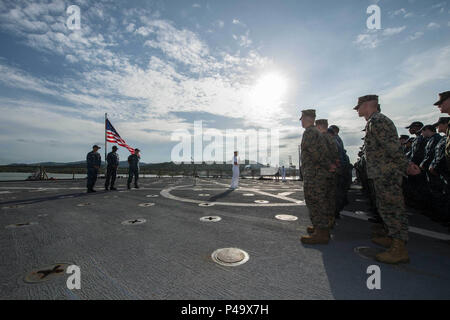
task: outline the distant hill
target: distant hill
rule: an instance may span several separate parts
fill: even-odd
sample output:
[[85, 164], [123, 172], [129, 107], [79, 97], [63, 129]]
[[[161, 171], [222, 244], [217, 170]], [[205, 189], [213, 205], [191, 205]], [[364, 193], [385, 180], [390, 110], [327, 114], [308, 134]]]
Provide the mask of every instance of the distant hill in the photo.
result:
[[[203, 174], [219, 175], [230, 173], [232, 168], [232, 163], [220, 163], [208, 164], [204, 163], [200, 164], [185, 163], [177, 164], [173, 162], [165, 162], [163, 163], [155, 163], [151, 164], [147, 163], [140, 163], [141, 172], [145, 174], [156, 174], [160, 175], [169, 174], [178, 175], [176, 174], [191, 175], [196, 172], [198, 173], [203, 172]], [[56, 162], [45, 162], [29, 164], [21, 164], [15, 163], [4, 166], [0, 166], [0, 172], [26, 172], [28, 173], [36, 171], [37, 167], [42, 166], [47, 172], [52, 173], [81, 174], [86, 174], [86, 161], [77, 161], [64, 163]], [[243, 163], [240, 166], [242, 171], [246, 167], [253, 172], [264, 166], [258, 163], [247, 166]], [[128, 171], [128, 165], [127, 161], [120, 161], [118, 173], [126, 174]], [[101, 170], [105, 170], [105, 164], [103, 161]]]
[[[27, 164], [21, 163], [16, 163], [8, 164], [7, 166], [15, 167], [18, 166], [33, 166], [38, 167], [36, 166], [51, 167], [59, 167], [63, 166], [72, 167], [84, 167], [86, 166], [86, 162], [87, 161], [83, 160], [82, 161], [68, 162], [44, 162]], [[128, 162], [126, 161], [120, 161], [119, 163], [119, 167], [123, 168], [124, 167], [128, 167]], [[146, 163], [140, 162], [140, 165], [149, 165]], [[102, 161], [102, 166], [104, 166], [106, 162]]]

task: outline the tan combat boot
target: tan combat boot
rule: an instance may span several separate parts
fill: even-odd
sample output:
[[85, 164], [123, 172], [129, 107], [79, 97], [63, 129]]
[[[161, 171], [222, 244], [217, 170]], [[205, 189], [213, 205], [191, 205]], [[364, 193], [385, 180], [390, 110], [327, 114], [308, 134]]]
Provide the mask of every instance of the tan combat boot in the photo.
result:
[[328, 244], [330, 237], [329, 233], [329, 229], [322, 229], [316, 228], [313, 234], [308, 236], [305, 236], [301, 237], [301, 242], [305, 244]]
[[382, 246], [386, 248], [390, 248], [392, 244], [392, 238], [391, 238], [387, 236], [383, 236], [377, 235], [379, 236], [375, 236], [371, 239], [373, 243], [374, 243], [378, 245]]
[[315, 230], [315, 227], [313, 226], [309, 226], [307, 227], [307, 231], [309, 234], [313, 234]]
[[390, 264], [407, 263], [409, 263], [409, 259], [408, 252], [405, 246], [405, 242], [399, 239], [393, 238], [391, 247], [386, 251], [378, 254], [375, 257], [377, 261]]

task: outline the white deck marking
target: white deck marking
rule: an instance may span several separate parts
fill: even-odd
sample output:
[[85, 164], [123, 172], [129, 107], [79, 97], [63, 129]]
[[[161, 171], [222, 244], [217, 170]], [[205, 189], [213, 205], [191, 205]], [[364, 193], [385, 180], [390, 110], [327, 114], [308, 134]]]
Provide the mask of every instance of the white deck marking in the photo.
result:
[[[437, 232], [433, 231], [410, 226], [409, 228], [409, 232], [414, 233], [432, 238], [446, 241], [450, 240], [450, 235]], [[356, 218], [358, 219], [367, 221], [369, 217], [370, 216], [358, 214], [348, 211], [342, 211], [341, 214], [345, 216]]]
[[[228, 202], [212, 202], [210, 203], [216, 205], [231, 206], [256, 207], [273, 207], [280, 206], [284, 207], [291, 206], [303, 206], [306, 204], [302, 201], [285, 197], [282, 197], [259, 191], [253, 189], [241, 188], [241, 190], [250, 191], [270, 196], [284, 200], [288, 199], [289, 203], [272, 203], [264, 204], [250, 203]], [[165, 189], [160, 192], [161, 195], [166, 198], [183, 202], [193, 203], [198, 204], [205, 203], [205, 201], [186, 198], [175, 196], [170, 193], [171, 191], [176, 190], [183, 188], [190, 187], [185, 185], [186, 186], [180, 186], [170, 187]]]
[[283, 193], [278, 193], [279, 196], [288, 196], [294, 193], [295, 192], [281, 192]]
[[[276, 195], [262, 191], [263, 190], [252, 188], [239, 188], [239, 190], [244, 191], [250, 191], [255, 193], [259, 193], [259, 194], [277, 198], [284, 201], [293, 202], [298, 204], [305, 205], [305, 202], [303, 201], [291, 198], [281, 195]], [[213, 182], [219, 185], [227, 186], [227, 184], [223, 184], [218, 182]]]

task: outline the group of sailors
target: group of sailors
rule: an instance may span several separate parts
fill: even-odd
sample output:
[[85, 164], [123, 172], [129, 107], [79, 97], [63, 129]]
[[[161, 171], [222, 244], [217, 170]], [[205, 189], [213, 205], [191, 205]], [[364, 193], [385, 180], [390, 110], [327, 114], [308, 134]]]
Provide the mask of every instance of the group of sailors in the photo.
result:
[[[102, 148], [95, 144], [92, 151], [88, 153], [86, 158], [87, 166], [87, 192], [90, 193], [97, 192], [94, 188], [101, 165], [101, 156], [98, 150]], [[117, 146], [113, 146], [111, 152], [106, 156], [107, 164], [107, 169], [105, 177], [105, 190], [117, 190], [115, 187], [115, 183], [120, 160], [117, 151], [118, 150]], [[138, 190], [139, 186], [138, 184], [139, 174], [140, 151], [137, 147], [132, 154], [128, 158], [128, 162], [129, 166], [128, 173], [127, 189], [131, 189], [131, 184], [134, 177], [134, 185]]]

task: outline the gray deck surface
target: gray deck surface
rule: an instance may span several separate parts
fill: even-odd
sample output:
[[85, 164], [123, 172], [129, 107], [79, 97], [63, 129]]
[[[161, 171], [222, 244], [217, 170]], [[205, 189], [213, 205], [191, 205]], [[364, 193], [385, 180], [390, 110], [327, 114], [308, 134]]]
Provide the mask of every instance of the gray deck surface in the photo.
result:
[[[85, 181], [0, 182], [0, 299], [450, 299], [450, 248], [447, 229], [412, 211], [411, 225], [420, 229], [410, 233], [409, 249], [411, 264], [397, 266], [385, 265], [358, 255], [353, 249], [362, 246], [377, 248], [370, 240], [372, 223], [364, 220], [367, 203], [358, 189], [350, 190], [351, 204], [345, 209], [348, 213], [339, 220], [329, 245], [309, 246], [301, 244], [300, 239], [309, 224], [308, 212], [303, 203], [302, 182], [290, 181], [286, 183], [241, 179], [241, 188], [232, 192], [227, 190], [230, 179], [199, 179], [195, 187], [191, 178], [141, 179], [140, 190], [104, 192], [102, 186], [104, 180], [98, 180], [95, 194], [85, 194]], [[66, 285], [67, 274], [45, 282], [30, 284], [23, 281], [24, 276], [31, 271], [60, 262], [75, 264], [81, 268], [81, 290], [69, 290]], [[234, 267], [220, 266], [211, 259], [211, 255], [217, 248], [239, 247], [251, 256], [245, 264]], [[381, 267], [381, 290], [367, 290], [367, 266], [376, 264]], [[298, 216], [297, 222], [281, 221], [274, 218], [278, 213]], [[146, 218], [145, 224], [127, 226], [121, 224], [124, 220]], [[210, 215], [222, 217], [220, 222], [201, 222], [199, 218]], [[15, 228], [6, 226], [34, 221], [33, 225]], [[125, 190], [125, 179], [119, 179], [118, 188]], [[256, 204], [254, 200], [268, 200], [269, 204]], [[202, 202], [216, 203], [208, 207], [198, 206]], [[154, 203], [154, 206], [140, 207], [144, 203]], [[91, 203], [85, 206], [76, 206], [83, 203]], [[249, 192], [255, 196], [243, 196]], [[152, 198], [146, 195], [159, 195]]]

